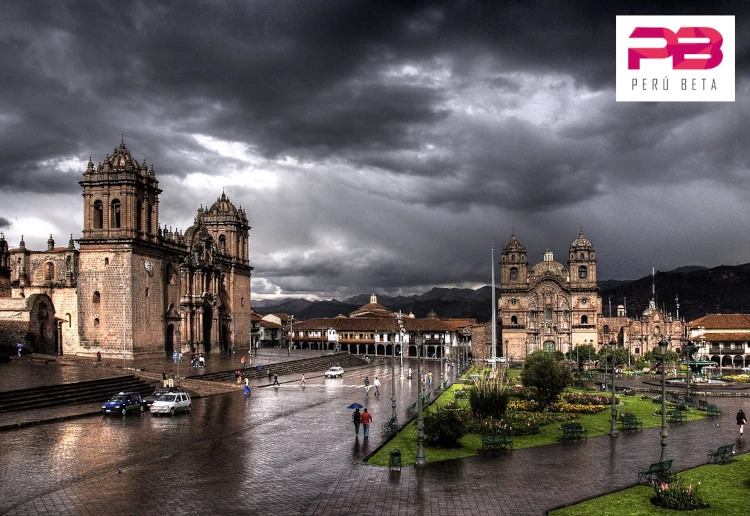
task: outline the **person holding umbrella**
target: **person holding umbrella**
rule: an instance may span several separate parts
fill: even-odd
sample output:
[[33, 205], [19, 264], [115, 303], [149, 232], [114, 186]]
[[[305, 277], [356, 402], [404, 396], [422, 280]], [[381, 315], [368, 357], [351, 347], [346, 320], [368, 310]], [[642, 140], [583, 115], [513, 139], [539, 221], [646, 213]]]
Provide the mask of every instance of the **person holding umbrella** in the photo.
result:
[[359, 410], [359, 408], [357, 408], [353, 414], [352, 419], [355, 429], [355, 434], [358, 439], [361, 420], [361, 414]]

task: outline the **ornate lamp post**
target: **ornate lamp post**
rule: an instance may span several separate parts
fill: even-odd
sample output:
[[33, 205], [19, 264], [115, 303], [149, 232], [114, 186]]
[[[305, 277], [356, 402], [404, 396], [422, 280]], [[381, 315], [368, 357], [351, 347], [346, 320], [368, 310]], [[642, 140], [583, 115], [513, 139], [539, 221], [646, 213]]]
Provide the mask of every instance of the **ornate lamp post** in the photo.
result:
[[618, 435], [616, 424], [617, 417], [617, 413], [615, 393], [615, 376], [614, 372], [615, 364], [615, 356], [614, 352], [617, 344], [615, 340], [610, 341], [610, 345], [612, 352], [613, 369], [612, 370], [612, 384], [611, 407], [611, 420], [610, 437], [617, 437]]
[[666, 447], [667, 449], [667, 438], [666, 415], [666, 401], [665, 362], [666, 354], [668, 350], [668, 344], [667, 340], [662, 338], [659, 342], [658, 346], [661, 359], [661, 435], [661, 453], [660, 462], [664, 462], [667, 458]]
[[397, 419], [396, 406], [395, 381], [395, 332], [392, 335], [393, 356], [391, 362], [391, 383], [392, 393], [391, 397], [392, 411], [392, 421], [394, 425]]
[[417, 405], [418, 412], [417, 423], [417, 436], [418, 446], [415, 463], [416, 466], [422, 466], [426, 465], [426, 460], [424, 446], [424, 427], [422, 402], [423, 398], [421, 375], [420, 354], [420, 350], [422, 339], [421, 331], [417, 331], [417, 353], [418, 373], [417, 390], [418, 394]]
[[[397, 320], [399, 328], [400, 354], [400, 377], [403, 381], [404, 377], [403, 355], [404, 339], [406, 333], [403, 324], [403, 317], [400, 311], [397, 316]], [[394, 341], [394, 347], [395, 345], [395, 339]]]

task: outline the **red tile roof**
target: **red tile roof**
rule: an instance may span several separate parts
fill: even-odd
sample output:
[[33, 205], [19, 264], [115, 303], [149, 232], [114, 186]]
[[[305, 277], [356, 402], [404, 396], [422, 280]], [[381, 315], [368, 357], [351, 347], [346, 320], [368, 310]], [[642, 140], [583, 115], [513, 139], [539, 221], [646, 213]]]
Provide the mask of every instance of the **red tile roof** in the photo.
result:
[[687, 323], [687, 327], [695, 328], [699, 326], [705, 327], [707, 329], [750, 329], [750, 314], [711, 314]]

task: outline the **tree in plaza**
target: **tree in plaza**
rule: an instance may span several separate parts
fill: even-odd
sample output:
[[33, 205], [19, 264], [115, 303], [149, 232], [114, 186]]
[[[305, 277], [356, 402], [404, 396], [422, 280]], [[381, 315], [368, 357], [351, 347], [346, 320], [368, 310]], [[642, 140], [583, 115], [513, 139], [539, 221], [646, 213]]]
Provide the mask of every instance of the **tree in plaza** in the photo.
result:
[[536, 391], [535, 399], [544, 407], [548, 406], [552, 403], [556, 401], [559, 395], [566, 387], [572, 383], [572, 377], [570, 371], [561, 364], [556, 358], [554, 354], [539, 350], [527, 356], [521, 376], [522, 383], [527, 387], [533, 387]]
[[623, 347], [618, 347], [613, 351], [607, 346], [602, 346], [602, 347], [598, 355], [599, 359], [602, 363], [602, 367], [605, 361], [607, 365], [606, 367], [611, 370], [615, 366], [621, 365], [629, 363], [628, 357], [630, 356], [631, 363], [635, 362], [635, 357], [631, 355], [627, 349]]
[[583, 364], [592, 360], [597, 360], [598, 358], [597, 352], [594, 346], [589, 344], [584, 345], [578, 345], [566, 354], [567, 358], [577, 362], [579, 370], [583, 370]]
[[[680, 356], [675, 352], [671, 350], [668, 350], [665, 357], [667, 364], [675, 364], [680, 361]], [[646, 360], [652, 363], [658, 363], [661, 358], [657, 351], [653, 350], [649, 350], [644, 356]]]

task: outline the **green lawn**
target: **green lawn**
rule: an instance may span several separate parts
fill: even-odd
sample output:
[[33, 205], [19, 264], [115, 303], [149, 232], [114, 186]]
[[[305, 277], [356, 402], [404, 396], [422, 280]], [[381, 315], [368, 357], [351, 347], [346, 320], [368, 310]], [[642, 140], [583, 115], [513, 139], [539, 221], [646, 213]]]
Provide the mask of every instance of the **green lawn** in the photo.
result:
[[[417, 440], [416, 421], [408, 425], [395, 437], [368, 460], [372, 465], [388, 466], [390, 449], [400, 449], [403, 465], [414, 464], [417, 448]], [[467, 434], [460, 441], [461, 447], [452, 449], [425, 447], [426, 462], [432, 462], [476, 455], [481, 451], [481, 436], [477, 434]], [[644, 428], [661, 426], [661, 416], [651, 415], [661, 405], [642, 400], [637, 396], [620, 396], [618, 408], [619, 412], [630, 411], [643, 421]], [[520, 449], [551, 444], [559, 442], [561, 434], [558, 423], [540, 427], [540, 434], [513, 437], [514, 449]], [[608, 409], [596, 414], [581, 415], [579, 422], [588, 429], [588, 438], [608, 434], [611, 426], [610, 410]], [[434, 410], [436, 406], [440, 406], [453, 400], [453, 391], [465, 386], [454, 384], [427, 410]], [[706, 414], [691, 408], [688, 415], [688, 421], [704, 418]]]
[[[722, 516], [745, 515], [750, 514], [750, 506], [748, 500], [750, 493], [750, 454], [737, 455], [731, 463], [724, 465], [705, 465], [679, 474], [687, 483], [697, 485], [700, 481], [700, 489], [705, 502], [710, 503], [710, 508], [699, 510], [700, 515]], [[664, 514], [677, 514], [676, 511], [655, 507], [649, 502], [654, 492], [651, 486], [638, 486], [561, 509], [549, 512], [550, 516], [644, 516]]]

